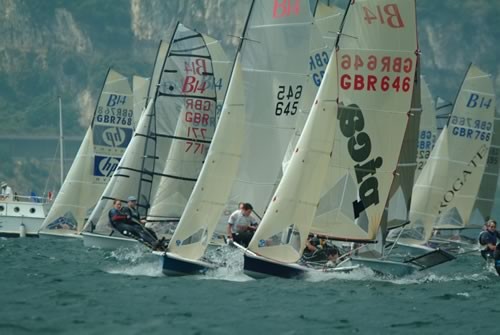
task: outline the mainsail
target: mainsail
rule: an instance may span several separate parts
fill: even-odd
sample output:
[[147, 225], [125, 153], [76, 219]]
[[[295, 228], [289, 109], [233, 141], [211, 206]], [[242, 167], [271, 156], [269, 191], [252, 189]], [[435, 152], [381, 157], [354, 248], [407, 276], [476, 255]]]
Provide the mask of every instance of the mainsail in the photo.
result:
[[337, 43], [337, 64], [339, 87], [339, 110], [338, 114], [339, 128], [335, 135], [332, 157], [324, 188], [311, 231], [323, 235], [338, 239], [356, 241], [371, 241], [375, 239], [382, 217], [398, 161], [410, 111], [417, 61], [417, 42], [415, 4], [413, 0], [395, 2], [388, 1], [359, 1], [351, 2], [347, 10], [344, 24]]
[[227, 216], [238, 207], [240, 201], [251, 202], [257, 214], [262, 215], [281, 172], [281, 163], [295, 126], [295, 117], [300, 105], [308, 71], [307, 64], [310, 36], [317, 31], [312, 24], [312, 17], [308, 2], [296, 0], [286, 1], [254, 0], [252, 4], [235, 62], [227, 95], [216, 132], [204, 166], [189, 202], [169, 246], [169, 251], [193, 259], [201, 257], [219, 219], [227, 225]]
[[[410, 113], [408, 113], [408, 121], [405, 133], [397, 167], [394, 173], [394, 178], [389, 195], [389, 200], [387, 206], [387, 217], [382, 224], [384, 230], [400, 226], [408, 221], [411, 198], [417, 165], [416, 159], [417, 157], [417, 140], [419, 136], [419, 127], [422, 113], [421, 94], [420, 62], [418, 59], [414, 82]], [[385, 235], [385, 230], [382, 235]]]
[[493, 124], [495, 101], [492, 81], [491, 77], [472, 64], [469, 68], [459, 92], [447, 125], [442, 131], [430, 156], [415, 184], [410, 212], [411, 223], [402, 236], [402, 241], [408, 243], [426, 243], [431, 236], [433, 227], [455, 229], [464, 227], [471, 214], [482, 176], [485, 168], [486, 160], [493, 132]]
[[417, 147], [417, 158], [416, 156], [417, 168], [415, 174], [415, 181], [416, 181], [426, 163], [435, 144], [437, 136], [436, 121], [436, 111], [433, 98], [424, 78], [421, 76], [421, 86], [422, 90], [421, 101], [423, 110], [421, 115]]
[[146, 106], [147, 97], [149, 85], [150, 81], [149, 78], [139, 77], [141, 76], [134, 75], [132, 81], [132, 86], [134, 106], [133, 108], [134, 112], [134, 123], [135, 127], [138, 124], [140, 117]]
[[325, 74], [327, 65], [334, 46], [343, 16], [344, 12], [335, 6], [328, 6], [321, 2], [317, 2], [314, 15], [314, 22], [321, 34], [312, 34], [310, 44], [309, 69], [309, 78], [304, 88], [303, 97], [296, 118], [295, 132], [289, 144], [283, 160], [283, 171], [285, 170], [292, 156], [312, 106], [322, 80]]
[[82, 230], [85, 219], [101, 194], [114, 171], [132, 136], [134, 125], [133, 96], [127, 78], [110, 68], [107, 74], [93, 117], [90, 127], [87, 131], [73, 163], [59, 193], [56, 198], [41, 228], [41, 232], [64, 234], [73, 234]]
[[500, 134], [500, 118], [495, 111], [495, 116], [492, 141], [488, 154], [485, 170], [483, 175], [473, 211], [469, 220], [466, 226], [471, 226], [482, 227], [485, 222], [489, 219], [492, 214], [492, 208], [495, 200], [495, 196], [497, 188], [499, 172]]
[[[133, 139], [114, 175], [89, 220], [95, 227], [94, 232], [107, 235], [110, 231], [107, 214], [112, 204], [112, 199], [126, 200], [127, 196], [132, 195], [137, 197], [140, 214], [144, 216], [150, 207], [152, 197], [157, 191], [161, 179], [173, 180], [171, 203], [175, 210], [182, 211], [175, 208], [176, 202], [189, 191], [196, 179], [211, 138], [215, 124], [215, 109], [216, 101], [213, 70], [211, 64], [211, 58], [202, 36], [179, 23], [176, 27], [168, 51], [164, 53], [165, 58], [161, 59], [157, 57], [157, 62], [153, 71], [153, 77], [159, 72], [158, 83], [151, 83], [150, 92], [152, 96], [146, 110], [141, 118]], [[163, 49], [160, 45], [158, 56]], [[158, 66], [163, 70], [157, 71]]]

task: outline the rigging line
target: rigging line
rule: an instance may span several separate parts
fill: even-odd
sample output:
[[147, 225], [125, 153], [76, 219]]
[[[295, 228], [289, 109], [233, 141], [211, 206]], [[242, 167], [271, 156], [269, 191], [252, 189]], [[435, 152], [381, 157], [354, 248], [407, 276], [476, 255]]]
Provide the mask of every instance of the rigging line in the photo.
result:
[[173, 135], [159, 134], [155, 134], [155, 136], [164, 138], [168, 138], [178, 140], [182, 140], [194, 142], [199, 143], [204, 143], [209, 144], [212, 142], [209, 140], [204, 140], [193, 138], [177, 136]]
[[260, 44], [261, 42], [257, 40], [252, 39], [242, 36], [238, 36], [230, 34], [226, 35], [231, 37], [240, 39], [240, 41], [244, 41], [245, 40], [258, 43]]
[[195, 178], [191, 178], [178, 176], [166, 174], [161, 173], [157, 172], [154, 172], [153, 175], [163, 177], [179, 180], [195, 182], [198, 180]]
[[216, 102], [218, 98], [214, 97], [208, 97], [193, 95], [179, 94], [175, 94], [163, 93], [159, 91], [158, 96], [176, 97], [185, 98], [190, 98], [197, 99], [208, 100]]
[[194, 47], [192, 48], [184, 49], [180, 49], [172, 50], [173, 53], [180, 53], [185, 52], [198, 50], [206, 48], [205, 47], [205, 45], [201, 45], [201, 46]]
[[195, 58], [212, 59], [210, 58], [212, 57], [203, 55], [189, 54], [175, 53], [171, 52], [170, 54], [169, 52], [169, 56], [174, 57], [184, 57]]
[[[202, 37], [202, 34], [198, 33], [196, 34], [187, 36], [178, 38], [179, 39], [173, 39], [173, 41], [171, 42], [175, 43], [186, 40], [199, 37]], [[174, 34], [175, 37], [175, 33], [176, 31], [175, 30]], [[177, 30], [177, 26], [176, 29], [174, 29]]]

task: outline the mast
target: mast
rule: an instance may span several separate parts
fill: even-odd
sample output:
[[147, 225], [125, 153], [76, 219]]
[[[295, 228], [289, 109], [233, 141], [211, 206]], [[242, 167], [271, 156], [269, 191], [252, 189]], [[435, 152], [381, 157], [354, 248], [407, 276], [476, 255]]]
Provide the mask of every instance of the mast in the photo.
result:
[[60, 185], [62, 186], [64, 179], [64, 149], [63, 145], [64, 139], [63, 134], [63, 130], [62, 109], [62, 105], [61, 98], [62, 97], [58, 96], [59, 112], [59, 132], [60, 152]]

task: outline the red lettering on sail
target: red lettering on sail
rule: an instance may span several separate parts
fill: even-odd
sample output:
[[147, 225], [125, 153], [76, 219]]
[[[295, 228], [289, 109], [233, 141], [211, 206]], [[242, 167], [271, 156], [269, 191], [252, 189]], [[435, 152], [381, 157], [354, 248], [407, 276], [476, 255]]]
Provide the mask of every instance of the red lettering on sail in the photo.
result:
[[371, 24], [375, 22], [380, 22], [380, 24], [386, 24], [392, 28], [403, 28], [405, 25], [400, 12], [399, 8], [397, 4], [387, 4], [382, 7], [378, 4], [375, 11], [371, 10], [368, 6], [363, 6], [364, 15], [364, 19], [367, 24]]
[[273, 13], [273, 18], [275, 19], [277, 18], [288, 17], [292, 14], [296, 15], [297, 17], [300, 13], [300, 0], [274, 0]]

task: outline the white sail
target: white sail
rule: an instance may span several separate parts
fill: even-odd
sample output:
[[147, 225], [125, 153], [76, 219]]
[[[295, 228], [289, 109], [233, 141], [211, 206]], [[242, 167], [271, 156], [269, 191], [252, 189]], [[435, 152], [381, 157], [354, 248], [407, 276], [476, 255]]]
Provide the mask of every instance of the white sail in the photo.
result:
[[375, 239], [382, 217], [393, 179], [393, 174], [396, 169], [410, 110], [417, 59], [417, 41], [415, 7], [415, 2], [411, 0], [394, 2], [382, 1], [356, 1], [349, 6], [339, 40], [337, 56], [339, 83], [339, 107], [338, 118], [340, 131], [336, 131], [332, 160], [311, 232], [339, 239], [370, 241]]
[[[186, 207], [169, 245], [169, 251], [191, 259], [197, 259], [202, 256], [215, 229], [216, 224], [229, 194], [231, 183], [227, 180], [229, 176], [233, 176], [238, 172], [240, 154], [244, 140], [241, 135], [244, 131], [245, 98], [239, 57], [236, 59], [222, 113], [215, 132], [211, 147], [208, 152], [205, 163]], [[225, 140], [231, 138], [230, 142]]]
[[483, 175], [473, 211], [467, 225], [472, 226], [482, 227], [485, 222], [491, 217], [493, 205], [495, 200], [495, 196], [497, 188], [499, 172], [500, 146], [500, 118], [496, 115], [495, 115], [493, 135], [491, 145], [488, 154], [485, 170]]
[[435, 144], [437, 138], [436, 119], [436, 111], [433, 98], [427, 84], [422, 75], [421, 80], [421, 85], [422, 93], [421, 97], [422, 107], [423, 110], [421, 115], [417, 148], [417, 168], [415, 174], [415, 181], [416, 181], [426, 163]]
[[321, 81], [325, 74], [326, 69], [342, 20], [344, 12], [335, 6], [328, 6], [318, 1], [314, 15], [314, 22], [321, 34], [312, 34], [310, 43], [309, 70], [309, 77], [304, 89], [301, 105], [297, 114], [296, 119], [295, 131], [286, 151], [283, 161], [283, 172], [284, 172], [292, 156], [297, 144], [319, 88]]
[[[289, 1], [278, 1], [256, 0], [252, 5], [243, 38], [234, 67], [226, 99], [216, 133], [198, 182], [169, 246], [170, 251], [182, 256], [196, 259], [203, 255], [207, 241], [223, 213], [221, 222], [227, 225], [227, 216], [237, 208], [240, 201], [251, 202], [257, 214], [263, 213], [281, 172], [281, 163], [287, 146], [294, 131], [295, 119], [302, 97], [303, 89], [307, 79], [308, 53], [311, 33], [315, 32], [308, 2], [295, 0]], [[190, 227], [185, 229], [185, 223]]]
[[320, 197], [320, 193], [330, 162], [334, 137], [336, 130], [338, 87], [336, 72], [336, 62], [334, 57], [329, 64], [310, 114], [287, 169], [280, 183], [264, 217], [249, 245], [249, 249], [265, 257], [284, 262], [295, 262], [300, 258], [317, 206]]
[[132, 86], [134, 101], [134, 108], [133, 106], [134, 114], [134, 125], [138, 124], [140, 117], [142, 113], [145, 109], [146, 105], [148, 90], [150, 82], [149, 78], [146, 78], [134, 75], [132, 82]]
[[[421, 95], [420, 61], [418, 60], [413, 89], [410, 113], [408, 113], [408, 121], [400, 153], [397, 167], [394, 173], [394, 177], [389, 194], [389, 200], [387, 206], [387, 218], [384, 217], [381, 227], [385, 228], [381, 235], [386, 235], [385, 229], [389, 229], [400, 226], [408, 221], [409, 217], [409, 211], [417, 164], [416, 160], [417, 156], [417, 140], [419, 136], [419, 126], [422, 112]], [[383, 242], [379, 245], [383, 247]]]
[[447, 125], [441, 133], [435, 147], [415, 184], [410, 212], [411, 223], [405, 231], [403, 241], [413, 243], [425, 243], [431, 237], [433, 224], [435, 228], [448, 228], [453, 229], [464, 227], [471, 213], [484, 169], [493, 131], [493, 121], [495, 105], [495, 99], [491, 77], [475, 66], [471, 65], [459, 92]]
[[212, 60], [212, 65], [214, 69], [215, 79], [215, 83], [217, 98], [217, 103], [216, 124], [219, 119], [221, 114], [224, 100], [228, 86], [230, 73], [232, 68], [232, 62], [228, 60], [227, 56], [222, 47], [220, 42], [209, 36], [204, 34], [203, 36], [206, 44], [209, 50]]
[[174, 204], [179, 195], [191, 188], [198, 174], [215, 125], [215, 106], [216, 102], [213, 72], [208, 51], [205, 46], [202, 36], [178, 23], [165, 59], [156, 61], [163, 69], [158, 72], [155, 67], [153, 74], [160, 73], [156, 93], [140, 121], [130, 147], [105, 191], [89, 220], [95, 226], [94, 231], [100, 234], [105, 234], [111, 231], [107, 214], [113, 199], [125, 200], [130, 194], [137, 197], [140, 214], [144, 216], [150, 207], [151, 197], [155, 194], [161, 179], [172, 179], [179, 187], [173, 192]]
[[83, 141], [61, 189], [54, 202], [42, 226], [41, 231], [53, 232], [70, 234], [81, 231], [86, 217], [103, 191], [107, 183], [117, 166], [120, 159], [132, 136], [134, 124], [133, 99], [131, 90], [127, 78], [115, 71], [110, 69], [107, 75], [99, 98], [91, 125], [87, 131]]
[[[242, 57], [241, 61], [245, 86], [245, 95], [253, 98], [246, 101], [244, 142], [239, 171], [234, 182], [226, 208], [226, 215], [238, 208], [238, 203], [242, 201], [251, 203], [257, 215], [262, 216], [281, 175], [281, 163], [296, 125], [296, 116], [302, 100], [308, 72], [307, 63], [309, 55], [311, 36], [319, 33], [312, 23], [312, 17], [308, 2], [295, 0], [287, 1], [272, 1], [256, 0], [249, 21], [246, 36], [249, 40], [243, 43], [241, 51]], [[222, 219], [227, 223], [227, 216]]]
[[[176, 121], [175, 128], [169, 131], [173, 140], [168, 151], [165, 167], [161, 175], [157, 190], [152, 198], [152, 202], [148, 217], [148, 221], [158, 222], [180, 218], [190, 196], [209, 148], [216, 127], [216, 111], [217, 105], [216, 92], [215, 69], [212, 64], [212, 54], [202, 37], [198, 39], [190, 48], [196, 52], [186, 52], [184, 57], [178, 56], [171, 59], [180, 62], [177, 66], [180, 70], [178, 74], [186, 77], [186, 82], [192, 77], [203, 83], [203, 88], [184, 92], [184, 97], [180, 96], [177, 100], [169, 99], [169, 105], [165, 109], [180, 106], [181, 112]], [[225, 62], [225, 55], [220, 48], [220, 44], [212, 39], [212, 50], [220, 61]], [[184, 51], [185, 45], [181, 44], [170, 50], [171, 55], [179, 50]], [[221, 75], [226, 75], [226, 66], [220, 66]], [[194, 84], [184, 85], [189, 89]], [[195, 53], [198, 57], [190, 57]], [[179, 43], [174, 39], [173, 44]], [[220, 84], [224, 79], [220, 77]]]

